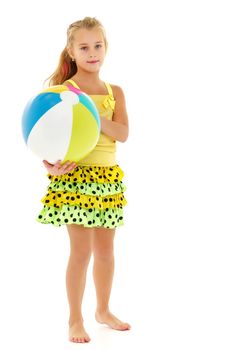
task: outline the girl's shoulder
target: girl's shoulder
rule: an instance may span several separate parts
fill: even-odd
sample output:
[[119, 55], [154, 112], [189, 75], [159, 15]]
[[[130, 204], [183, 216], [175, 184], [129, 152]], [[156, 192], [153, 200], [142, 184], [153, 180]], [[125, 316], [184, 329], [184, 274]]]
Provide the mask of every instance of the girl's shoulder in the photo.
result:
[[121, 90], [123, 89], [120, 87], [120, 86], [112, 84], [110, 84], [112, 88], [112, 90], [116, 92], [116, 93], [120, 91]]
[[71, 84], [67, 81], [65, 81], [61, 84], [67, 86]]
[[111, 86], [114, 98], [117, 100], [121, 100], [124, 99], [124, 94], [123, 90], [120, 86], [111, 84]]

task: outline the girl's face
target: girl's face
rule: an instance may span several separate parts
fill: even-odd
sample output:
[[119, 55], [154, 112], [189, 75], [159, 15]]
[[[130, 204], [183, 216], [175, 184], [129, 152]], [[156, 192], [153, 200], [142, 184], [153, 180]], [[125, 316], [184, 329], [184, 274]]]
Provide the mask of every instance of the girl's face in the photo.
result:
[[89, 30], [85, 29], [78, 29], [74, 35], [73, 46], [72, 44], [71, 54], [72, 58], [75, 58], [76, 63], [78, 67], [88, 72], [98, 72], [104, 60], [106, 51], [105, 47], [103, 35], [99, 28], [94, 28]]

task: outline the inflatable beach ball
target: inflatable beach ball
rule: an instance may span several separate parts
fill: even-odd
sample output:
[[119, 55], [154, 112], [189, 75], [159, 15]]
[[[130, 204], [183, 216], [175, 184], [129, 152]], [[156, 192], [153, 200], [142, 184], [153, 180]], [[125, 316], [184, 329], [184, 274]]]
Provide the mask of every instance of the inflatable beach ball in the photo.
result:
[[22, 130], [24, 139], [28, 147], [31, 151], [42, 159], [44, 159], [51, 163], [55, 163], [59, 159], [64, 162], [68, 160], [77, 162], [91, 152], [98, 142], [100, 131], [100, 118], [95, 104], [89, 96], [80, 90], [72, 86], [58, 85], [46, 89], [29, 100], [24, 110], [22, 118]]

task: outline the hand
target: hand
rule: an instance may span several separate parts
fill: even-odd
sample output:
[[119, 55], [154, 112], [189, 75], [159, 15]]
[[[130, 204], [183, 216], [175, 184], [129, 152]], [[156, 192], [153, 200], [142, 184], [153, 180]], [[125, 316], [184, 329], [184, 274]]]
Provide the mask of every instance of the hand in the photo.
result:
[[45, 166], [49, 173], [49, 174], [57, 176], [60, 175], [64, 175], [62, 174], [68, 173], [74, 170], [77, 165], [75, 162], [66, 161], [65, 163], [61, 165], [61, 160], [59, 160], [54, 164], [52, 164], [45, 160], [43, 160], [43, 162]]

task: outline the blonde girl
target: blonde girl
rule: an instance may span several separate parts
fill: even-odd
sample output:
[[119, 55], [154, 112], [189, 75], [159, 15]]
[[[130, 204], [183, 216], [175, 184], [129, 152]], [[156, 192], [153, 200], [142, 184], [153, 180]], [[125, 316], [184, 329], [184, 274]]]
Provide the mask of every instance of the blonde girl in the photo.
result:
[[72, 85], [86, 93], [92, 98], [98, 109], [101, 119], [101, 133], [97, 144], [93, 151], [77, 163], [67, 162], [62, 165], [60, 160], [52, 164], [45, 160], [43, 162], [47, 170], [50, 183], [46, 194], [41, 201], [44, 205], [37, 218], [40, 223], [51, 224], [57, 226], [66, 225], [70, 240], [70, 255], [66, 275], [66, 281], [67, 293], [70, 311], [69, 324], [69, 340], [73, 342], [89, 342], [90, 338], [85, 328], [82, 313], [82, 300], [85, 287], [87, 269], [92, 252], [94, 258], [93, 275], [96, 291], [97, 304], [95, 315], [97, 322], [105, 324], [116, 330], [130, 330], [130, 325], [120, 320], [110, 311], [109, 303], [114, 271], [114, 238], [116, 227], [123, 225], [123, 211], [126, 201], [124, 194], [126, 188], [122, 180], [124, 173], [116, 161], [116, 141], [125, 142], [128, 137], [128, 120], [123, 90], [118, 86], [102, 81], [99, 76], [100, 69], [104, 61], [108, 45], [104, 28], [96, 18], [85, 17], [84, 19], [72, 23], [67, 30], [67, 43], [61, 54], [58, 66], [54, 73], [49, 77], [49, 86], [61, 84]]

